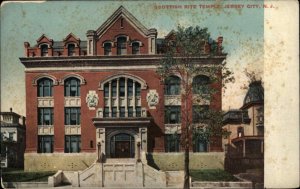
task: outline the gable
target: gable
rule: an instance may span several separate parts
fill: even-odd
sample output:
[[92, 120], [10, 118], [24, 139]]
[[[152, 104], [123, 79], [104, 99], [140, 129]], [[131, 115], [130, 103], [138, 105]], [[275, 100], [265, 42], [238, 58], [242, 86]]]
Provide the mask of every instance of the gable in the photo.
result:
[[122, 6], [120, 6], [102, 25], [96, 30], [96, 34], [100, 37], [110, 29], [116, 22], [120, 22], [120, 18], [121, 20], [123, 17], [123, 21], [125, 21], [134, 28], [136, 28], [134, 29], [145, 37], [149, 35], [154, 34], [156, 35], [156, 30], [151, 29], [149, 30], [142, 24], [129, 12]]
[[40, 43], [44, 43], [51, 44], [52, 46], [53, 41], [54, 40], [50, 39], [47, 37], [46, 36], [44, 33], [42, 36], [37, 39], [37, 45], [42, 44]]
[[70, 42], [75, 42], [73, 43], [79, 44], [80, 40], [80, 39], [76, 37], [73, 33], [70, 33], [67, 37], [63, 39], [63, 41], [65, 45]]

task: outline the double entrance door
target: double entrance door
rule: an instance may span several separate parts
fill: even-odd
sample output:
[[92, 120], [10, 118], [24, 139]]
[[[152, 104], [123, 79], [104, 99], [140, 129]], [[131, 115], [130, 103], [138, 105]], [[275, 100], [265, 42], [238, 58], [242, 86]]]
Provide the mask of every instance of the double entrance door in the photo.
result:
[[111, 136], [110, 147], [110, 156], [113, 158], [134, 158], [134, 137], [128, 134], [122, 133], [120, 134], [118, 134], [112, 137]]

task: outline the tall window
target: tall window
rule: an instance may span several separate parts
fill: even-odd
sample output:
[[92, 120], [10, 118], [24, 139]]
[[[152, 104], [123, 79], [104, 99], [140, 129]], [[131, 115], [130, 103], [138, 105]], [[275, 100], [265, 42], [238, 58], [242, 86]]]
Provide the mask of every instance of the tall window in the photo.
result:
[[165, 95], [179, 95], [180, 93], [180, 84], [181, 82], [179, 77], [175, 76], [171, 76], [167, 78], [166, 77], [165, 84]]
[[193, 123], [201, 123], [202, 120], [203, 122], [203, 120], [208, 118], [209, 109], [209, 105], [193, 105]]
[[80, 96], [80, 83], [79, 79], [75, 78], [71, 77], [73, 78], [68, 78], [65, 82], [64, 90], [65, 96]]
[[112, 46], [111, 43], [105, 43], [104, 46], [104, 55], [111, 55], [111, 50]]
[[196, 94], [208, 94], [209, 92], [209, 85], [210, 81], [209, 77], [202, 75], [200, 75], [193, 78], [193, 93]]
[[133, 42], [132, 45], [132, 54], [140, 54], [140, 44], [137, 42]]
[[165, 123], [168, 124], [176, 124], [181, 123], [181, 107], [179, 106], [165, 106]]
[[47, 78], [43, 78], [38, 81], [38, 97], [45, 97], [52, 96], [53, 82], [52, 80]]
[[69, 107], [71, 108], [67, 107], [69, 108], [65, 108], [65, 125], [80, 125], [80, 119], [81, 115], [80, 108], [76, 107]]
[[197, 139], [192, 143], [194, 143], [193, 146], [193, 151], [196, 152], [207, 152], [207, 143], [206, 141], [199, 138]]
[[[104, 100], [106, 101], [106, 105], [104, 108], [104, 117], [115, 117], [119, 116], [120, 117], [133, 117], [134, 115], [134, 111], [136, 117], [140, 117], [141, 115], [141, 108], [139, 104], [138, 105], [138, 101], [140, 101], [141, 91], [141, 84], [132, 80], [128, 78], [122, 77], [119, 78], [115, 79], [108, 82], [104, 84]], [[127, 108], [125, 105], [127, 102]], [[111, 99], [108, 98], [111, 97]]]
[[53, 125], [53, 108], [38, 108], [38, 125]]
[[41, 55], [42, 57], [47, 56], [48, 56], [48, 45], [46, 44], [44, 44], [40, 46], [41, 50]]
[[79, 135], [66, 135], [65, 138], [65, 153], [79, 153], [81, 150], [81, 136]]
[[119, 37], [117, 40], [117, 55], [126, 55], [127, 53], [126, 40], [127, 42], [126, 37]]
[[169, 134], [165, 135], [165, 151], [168, 152], [179, 152], [180, 146], [180, 135], [175, 133], [176, 134]]
[[68, 56], [75, 56], [75, 44], [68, 44]]
[[53, 152], [54, 136], [48, 136], [44, 135], [46, 136], [38, 136], [38, 153], [53, 153]]

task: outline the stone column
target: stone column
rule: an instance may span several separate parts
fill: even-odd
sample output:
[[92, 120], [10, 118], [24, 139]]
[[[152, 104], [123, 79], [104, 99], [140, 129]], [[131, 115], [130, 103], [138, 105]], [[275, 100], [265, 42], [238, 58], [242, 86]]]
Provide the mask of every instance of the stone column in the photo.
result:
[[127, 92], [128, 83], [127, 85], [128, 79], [129, 78], [125, 78], [125, 100], [124, 98], [125, 106], [125, 117], [128, 117], [128, 92], [127, 94], [128, 90]]
[[135, 94], [136, 96], [135, 91], [135, 83], [137, 82], [133, 81], [133, 94], [132, 98], [133, 104], [133, 117], [136, 117], [136, 106], [135, 108], [136, 104], [136, 99]]
[[147, 129], [146, 127], [144, 128], [139, 128], [139, 133], [141, 141], [141, 150], [145, 152], [147, 152]]
[[116, 94], [117, 92], [116, 97], [117, 112], [117, 116], [115, 117], [119, 117], [120, 111], [120, 104], [119, 100], [120, 102], [119, 91], [119, 77], [117, 80], [117, 87]]
[[100, 144], [100, 152], [104, 154], [106, 153], [105, 148], [106, 143], [105, 142], [105, 128], [98, 128], [97, 131], [96, 139], [97, 149], [97, 153], [98, 151], [98, 144]]
[[112, 117], [112, 96], [111, 92], [112, 88], [111, 85], [111, 81], [109, 81], [109, 98], [108, 96], [109, 100], [108, 98], [109, 113], [109, 117]]

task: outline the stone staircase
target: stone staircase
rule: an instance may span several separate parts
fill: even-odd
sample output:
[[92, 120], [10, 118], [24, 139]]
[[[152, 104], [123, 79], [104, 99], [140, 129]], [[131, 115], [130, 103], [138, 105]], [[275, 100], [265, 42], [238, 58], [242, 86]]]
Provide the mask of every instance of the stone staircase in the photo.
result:
[[48, 182], [49, 186], [58, 186], [64, 183], [70, 183], [74, 187], [105, 187], [134, 188], [153, 187], [164, 188], [167, 184], [167, 180], [166, 173], [162, 171], [157, 170], [142, 162], [138, 162], [134, 159], [107, 159], [105, 163], [96, 162], [86, 169], [82, 171], [73, 172], [71, 171], [59, 171], [53, 176], [48, 178]]

